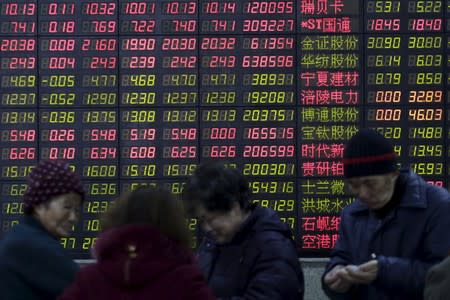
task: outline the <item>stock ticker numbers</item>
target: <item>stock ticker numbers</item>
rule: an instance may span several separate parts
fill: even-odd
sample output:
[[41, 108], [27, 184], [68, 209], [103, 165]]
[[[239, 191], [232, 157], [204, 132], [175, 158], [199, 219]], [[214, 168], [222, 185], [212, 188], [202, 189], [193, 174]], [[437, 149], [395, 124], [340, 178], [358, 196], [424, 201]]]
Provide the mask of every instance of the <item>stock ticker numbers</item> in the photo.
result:
[[[162, 0], [81, 0], [3, 0], [0, 4], [0, 146], [1, 233], [10, 229], [23, 213], [21, 198], [26, 188], [25, 178], [40, 159], [64, 159], [82, 178], [88, 195], [74, 236], [62, 241], [75, 258], [86, 258], [99, 230], [98, 214], [106, 210], [120, 193], [144, 185], [161, 185], [180, 195], [185, 180], [201, 161], [222, 159], [248, 176], [255, 202], [275, 210], [291, 227], [304, 257], [326, 256], [337, 240], [341, 209], [353, 201], [344, 188], [342, 158], [344, 143], [362, 126], [375, 128], [393, 141], [402, 166], [409, 166], [432, 184], [449, 188], [450, 163], [450, 0], [363, 0]], [[193, 219], [191, 229], [197, 225]]]

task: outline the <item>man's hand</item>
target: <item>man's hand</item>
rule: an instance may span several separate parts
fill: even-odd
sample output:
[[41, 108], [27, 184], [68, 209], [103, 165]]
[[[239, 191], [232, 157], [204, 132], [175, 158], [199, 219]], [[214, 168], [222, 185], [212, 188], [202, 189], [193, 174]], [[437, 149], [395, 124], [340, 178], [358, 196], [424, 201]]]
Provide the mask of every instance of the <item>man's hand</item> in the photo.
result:
[[340, 276], [345, 280], [353, 284], [368, 284], [375, 280], [378, 274], [378, 260], [371, 260], [367, 262], [358, 266], [354, 265], [348, 265], [342, 270], [337, 275]]
[[350, 288], [352, 284], [341, 277], [340, 272], [346, 268], [342, 265], [337, 265], [327, 273], [324, 278], [324, 282], [328, 285], [330, 289], [336, 292], [342, 293], [347, 292]]
[[338, 265], [336, 266], [326, 274], [324, 278], [324, 282], [334, 291], [342, 293], [348, 291], [352, 285], [357, 284], [369, 284], [374, 281], [377, 277], [378, 273], [378, 260], [371, 260], [367, 262], [358, 266], [354, 265], [346, 265], [348, 266]]

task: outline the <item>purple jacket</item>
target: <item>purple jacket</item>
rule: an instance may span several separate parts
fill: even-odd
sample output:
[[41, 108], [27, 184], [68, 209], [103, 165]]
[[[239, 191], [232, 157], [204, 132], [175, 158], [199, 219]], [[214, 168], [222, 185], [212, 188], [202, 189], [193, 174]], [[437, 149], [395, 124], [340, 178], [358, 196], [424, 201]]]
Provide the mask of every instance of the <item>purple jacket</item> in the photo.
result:
[[118, 228], [112, 229], [100, 235], [94, 250], [98, 262], [81, 269], [77, 276], [75, 281], [64, 293], [59, 299], [64, 300], [76, 299], [91, 300], [131, 299], [136, 300], [153, 299], [196, 300], [200, 299], [209, 300], [215, 299], [207, 287], [202, 274], [197, 268], [195, 260], [189, 251], [183, 249], [174, 242], [170, 240], [157, 229], [147, 225], [129, 225]]

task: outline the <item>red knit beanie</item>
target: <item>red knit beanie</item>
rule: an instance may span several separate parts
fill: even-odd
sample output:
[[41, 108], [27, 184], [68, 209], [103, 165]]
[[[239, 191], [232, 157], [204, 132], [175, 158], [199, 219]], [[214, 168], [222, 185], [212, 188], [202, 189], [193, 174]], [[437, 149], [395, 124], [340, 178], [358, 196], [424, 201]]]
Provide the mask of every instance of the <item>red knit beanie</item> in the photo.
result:
[[24, 212], [27, 214], [32, 214], [34, 207], [42, 203], [49, 202], [53, 197], [73, 192], [79, 194], [83, 201], [85, 196], [82, 184], [79, 177], [71, 171], [69, 165], [63, 161], [53, 160], [43, 160], [30, 172], [28, 179], [28, 187], [23, 196], [24, 206]]

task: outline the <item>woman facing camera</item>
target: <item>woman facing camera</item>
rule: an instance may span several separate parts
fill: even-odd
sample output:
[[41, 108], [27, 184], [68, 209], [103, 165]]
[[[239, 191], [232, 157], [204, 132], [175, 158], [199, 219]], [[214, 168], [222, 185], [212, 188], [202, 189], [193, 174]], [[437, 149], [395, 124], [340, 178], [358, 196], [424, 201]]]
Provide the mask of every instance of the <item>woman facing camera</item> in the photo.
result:
[[60, 238], [69, 236], [74, 226], [78, 221], [81, 203], [84, 197], [84, 192], [79, 177], [70, 170], [69, 165], [61, 161], [45, 160], [33, 169], [28, 178], [28, 186], [23, 197], [24, 218], [0, 241], [0, 298], [11, 300], [43, 300], [56, 299], [71, 283], [75, 277], [78, 267], [60, 244]]
[[196, 263], [189, 249], [191, 239], [181, 202], [175, 198], [167, 191], [155, 189], [138, 189], [121, 197], [102, 218], [102, 232], [94, 246], [93, 253], [98, 262], [82, 269], [77, 275], [75, 282], [65, 292], [59, 300], [80, 299], [93, 299], [97, 300], [108, 299], [179, 299], [206, 300], [214, 298], [208, 289], [201, 273], [196, 267]]

